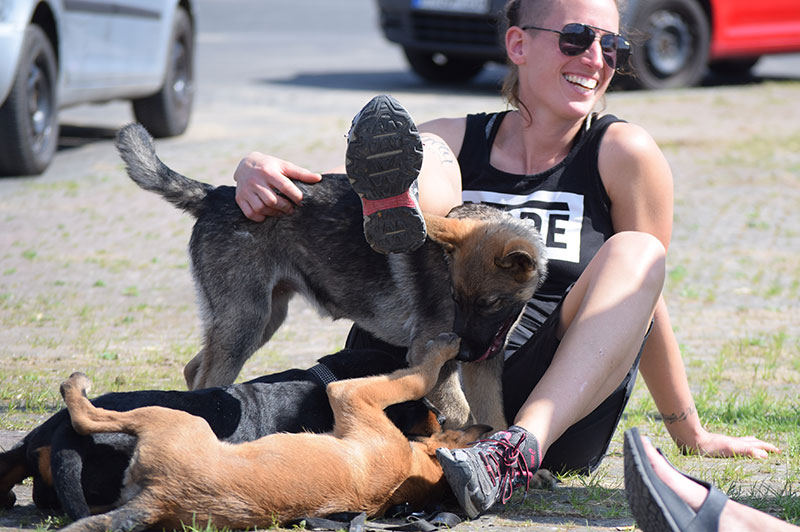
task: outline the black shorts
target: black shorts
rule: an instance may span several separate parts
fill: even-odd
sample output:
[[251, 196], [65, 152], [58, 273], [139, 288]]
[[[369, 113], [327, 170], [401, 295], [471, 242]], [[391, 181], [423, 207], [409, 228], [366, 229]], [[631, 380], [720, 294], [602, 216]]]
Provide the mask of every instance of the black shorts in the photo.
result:
[[[586, 474], [595, 469], [600, 463], [606, 452], [634, 386], [646, 335], [632, 366], [620, 385], [591, 413], [567, 429], [563, 435], [550, 446], [541, 466], [553, 472], [571, 471]], [[530, 339], [505, 361], [503, 377], [503, 394], [506, 419], [511, 423], [533, 389], [542, 377], [552, 361], [559, 343], [557, 332], [560, 319], [561, 303]], [[403, 354], [406, 349], [382, 342], [354, 325], [348, 336], [345, 347], [355, 349], [362, 348], [379, 349], [394, 354]]]

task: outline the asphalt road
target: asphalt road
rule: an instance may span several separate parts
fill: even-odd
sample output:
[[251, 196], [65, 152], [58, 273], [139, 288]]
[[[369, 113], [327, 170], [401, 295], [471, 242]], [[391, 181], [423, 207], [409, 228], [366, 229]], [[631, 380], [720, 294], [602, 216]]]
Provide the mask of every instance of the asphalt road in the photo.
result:
[[[198, 0], [196, 9], [199, 32], [197, 42], [197, 94], [195, 111], [187, 140], [200, 128], [226, 130], [250, 129], [254, 122], [260, 127], [263, 113], [285, 115], [321, 112], [351, 116], [371, 95], [381, 92], [431, 95], [431, 118], [443, 110], [441, 103], [443, 95], [474, 96], [496, 104], [497, 84], [505, 72], [502, 66], [490, 65], [471, 83], [457, 88], [443, 89], [424, 82], [410, 71], [400, 48], [384, 39], [378, 26], [376, 0], [348, 0], [344, 2], [326, 2], [318, 0]], [[102, 105], [84, 105], [62, 111], [62, 123], [67, 125], [61, 146], [69, 148], [109, 136], [109, 131], [133, 119], [128, 104], [119, 102]], [[800, 54], [764, 57], [752, 71], [756, 77], [800, 79]], [[429, 105], [412, 110], [426, 118]], [[720, 80], [708, 79], [706, 83], [715, 84]], [[59, 168], [59, 156], [53, 167]]]

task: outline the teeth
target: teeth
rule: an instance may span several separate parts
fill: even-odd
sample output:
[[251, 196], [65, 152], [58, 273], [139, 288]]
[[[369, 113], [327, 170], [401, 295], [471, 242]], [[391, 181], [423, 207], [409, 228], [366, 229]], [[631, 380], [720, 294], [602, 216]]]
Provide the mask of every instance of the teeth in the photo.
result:
[[565, 74], [564, 77], [568, 82], [578, 85], [588, 90], [592, 90], [596, 88], [597, 84], [597, 80], [596, 79], [579, 76], [572, 74]]

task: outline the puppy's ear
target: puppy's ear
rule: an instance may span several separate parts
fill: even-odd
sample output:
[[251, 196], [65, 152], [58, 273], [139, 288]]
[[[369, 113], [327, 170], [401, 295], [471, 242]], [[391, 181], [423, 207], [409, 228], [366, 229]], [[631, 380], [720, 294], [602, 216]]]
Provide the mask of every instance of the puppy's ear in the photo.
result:
[[463, 241], [468, 233], [470, 227], [474, 224], [474, 220], [451, 218], [447, 218], [435, 215], [424, 214], [428, 237], [442, 246], [447, 253], [453, 253], [456, 249]]
[[508, 272], [518, 282], [526, 282], [535, 274], [536, 266], [536, 259], [532, 253], [536, 252], [530, 248], [528, 243], [522, 239], [511, 239], [505, 246], [501, 255], [495, 258], [495, 265], [499, 268]]

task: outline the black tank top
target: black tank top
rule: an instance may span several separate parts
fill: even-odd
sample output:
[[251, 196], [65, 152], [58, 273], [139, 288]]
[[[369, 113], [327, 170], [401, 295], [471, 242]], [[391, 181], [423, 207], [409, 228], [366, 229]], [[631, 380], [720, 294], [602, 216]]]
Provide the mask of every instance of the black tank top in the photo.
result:
[[610, 215], [610, 201], [599, 174], [598, 165], [599, 148], [603, 135], [610, 124], [621, 120], [612, 115], [589, 119], [577, 136], [567, 157], [549, 170], [534, 175], [520, 175], [504, 172], [490, 165], [490, 155], [492, 146], [506, 112], [468, 115], [464, 140], [458, 159], [462, 173], [463, 201], [489, 204], [508, 211], [515, 216], [533, 219], [544, 240], [549, 260], [548, 275], [543, 285], [527, 305], [521, 322], [512, 333], [506, 355], [510, 356], [520, 345], [530, 338], [557, 306], [569, 288], [577, 279], [601, 246], [614, 232]]

